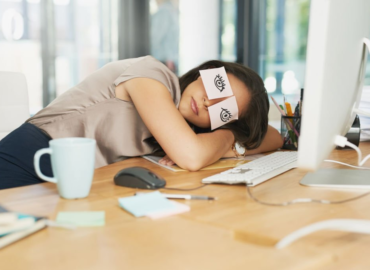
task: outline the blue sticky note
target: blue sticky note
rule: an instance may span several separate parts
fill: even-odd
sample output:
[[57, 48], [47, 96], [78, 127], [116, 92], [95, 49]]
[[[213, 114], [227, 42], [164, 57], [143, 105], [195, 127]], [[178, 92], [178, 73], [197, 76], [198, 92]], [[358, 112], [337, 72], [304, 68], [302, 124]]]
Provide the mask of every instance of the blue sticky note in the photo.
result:
[[77, 226], [83, 227], [100, 226], [104, 226], [105, 224], [105, 212], [103, 211], [73, 211], [71, 212], [59, 212], [57, 216], [56, 221], [61, 223], [65, 223]]
[[147, 214], [165, 210], [173, 209], [177, 207], [168, 200], [158, 191], [136, 196], [121, 198], [119, 198], [119, 205], [126, 210], [132, 214], [136, 217], [146, 216]]

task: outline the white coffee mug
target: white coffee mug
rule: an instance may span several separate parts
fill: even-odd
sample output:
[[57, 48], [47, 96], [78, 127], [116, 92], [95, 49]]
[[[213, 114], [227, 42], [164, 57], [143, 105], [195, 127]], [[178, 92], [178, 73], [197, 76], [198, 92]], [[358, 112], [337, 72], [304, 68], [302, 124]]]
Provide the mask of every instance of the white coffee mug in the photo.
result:
[[[37, 151], [34, 157], [34, 165], [37, 175], [42, 179], [46, 181], [57, 183], [58, 191], [61, 197], [68, 199], [84, 198], [88, 196], [91, 186], [94, 173], [95, 153], [96, 142], [94, 139], [84, 138], [63, 138], [59, 139], [54, 139], [49, 142], [50, 147], [41, 149]], [[45, 176], [40, 169], [40, 159], [43, 154], [50, 154], [51, 158], [51, 165], [54, 177]]]

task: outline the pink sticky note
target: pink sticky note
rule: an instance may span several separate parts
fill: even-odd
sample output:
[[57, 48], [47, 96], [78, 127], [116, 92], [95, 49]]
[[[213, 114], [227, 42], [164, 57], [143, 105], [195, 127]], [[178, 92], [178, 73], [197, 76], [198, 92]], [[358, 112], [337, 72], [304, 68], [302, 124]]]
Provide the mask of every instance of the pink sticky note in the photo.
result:
[[213, 130], [225, 124], [226, 124], [232, 120], [237, 120], [238, 118], [238, 108], [235, 96], [233, 96], [223, 101], [217, 103], [209, 107], [208, 108], [211, 124], [211, 129]]
[[224, 67], [220, 67], [220, 68], [209, 69], [205, 70], [200, 70], [201, 77], [208, 97], [209, 99], [213, 99], [227, 97], [234, 95], [232, 90]]

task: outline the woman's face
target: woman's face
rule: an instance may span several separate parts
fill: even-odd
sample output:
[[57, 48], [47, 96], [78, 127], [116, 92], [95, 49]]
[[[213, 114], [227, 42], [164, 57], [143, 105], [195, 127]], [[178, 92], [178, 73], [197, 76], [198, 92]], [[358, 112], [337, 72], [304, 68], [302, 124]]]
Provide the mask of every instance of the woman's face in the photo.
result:
[[[179, 110], [183, 117], [189, 122], [199, 127], [204, 128], [208, 128], [211, 126], [210, 122], [210, 118], [208, 110], [208, 107], [213, 105], [226, 99], [230, 97], [228, 97], [209, 100], [202, 81], [201, 76], [197, 77], [199, 78], [187, 86], [182, 95], [179, 106]], [[239, 112], [239, 116], [246, 110], [248, 105], [250, 101], [250, 94], [248, 89], [243, 82], [233, 75], [228, 73], [228, 79], [230, 83], [232, 89], [237, 102]]]

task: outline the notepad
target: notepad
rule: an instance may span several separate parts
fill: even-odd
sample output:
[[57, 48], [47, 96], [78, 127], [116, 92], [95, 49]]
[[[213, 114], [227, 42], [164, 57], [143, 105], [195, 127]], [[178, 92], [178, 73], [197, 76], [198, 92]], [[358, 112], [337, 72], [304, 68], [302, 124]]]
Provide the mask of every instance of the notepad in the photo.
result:
[[140, 195], [141, 196], [134, 196], [122, 198], [119, 199], [119, 205], [126, 210], [132, 214], [136, 217], [140, 217], [155, 213], [155, 212], [159, 212], [167, 210], [173, 210], [177, 207], [163, 196], [159, 191], [149, 193]]
[[170, 201], [175, 207], [174, 209], [170, 209], [152, 213], [147, 214], [148, 217], [152, 219], [157, 219], [166, 217], [174, 215], [179, 214], [190, 211], [190, 207], [187, 205], [174, 201]]
[[81, 227], [87, 227], [104, 226], [105, 224], [105, 212], [103, 211], [74, 211], [70, 212], [59, 212], [56, 219], [56, 222], [61, 223], [73, 225]]
[[2, 218], [0, 227], [2, 232], [0, 236], [0, 249], [23, 238], [40, 230], [46, 227], [46, 218], [42, 217], [37, 217], [13, 212], [9, 212], [8, 210], [1, 206], [0, 205], [1, 220]]

